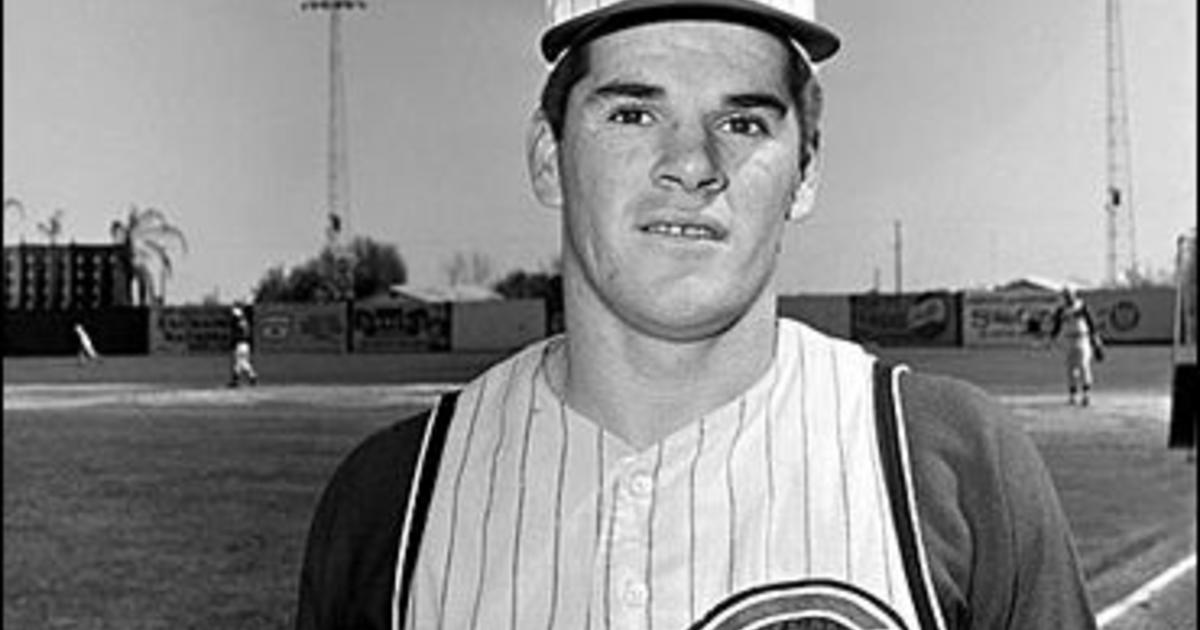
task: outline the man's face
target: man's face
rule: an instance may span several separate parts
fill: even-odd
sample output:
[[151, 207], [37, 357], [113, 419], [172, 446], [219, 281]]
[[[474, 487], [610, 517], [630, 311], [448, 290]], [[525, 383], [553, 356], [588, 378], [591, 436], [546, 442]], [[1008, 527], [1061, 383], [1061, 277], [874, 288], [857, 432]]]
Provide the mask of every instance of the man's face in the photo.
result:
[[787, 45], [763, 31], [729, 23], [700, 21], [657, 23], [622, 30], [595, 40], [589, 46], [590, 71], [571, 91], [564, 132], [558, 148], [558, 178], [564, 212], [564, 262], [583, 282], [572, 290], [589, 292], [628, 325], [656, 336], [680, 339], [704, 337], [728, 327], [761, 296], [773, 277], [786, 215], [801, 179], [797, 114], [786, 84]]

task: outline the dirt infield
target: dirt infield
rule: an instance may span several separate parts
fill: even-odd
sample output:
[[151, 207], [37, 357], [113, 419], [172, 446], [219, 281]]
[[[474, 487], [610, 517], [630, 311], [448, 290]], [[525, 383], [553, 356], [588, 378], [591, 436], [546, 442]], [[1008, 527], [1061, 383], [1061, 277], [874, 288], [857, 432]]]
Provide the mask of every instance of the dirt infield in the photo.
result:
[[[226, 357], [117, 357], [84, 369], [67, 359], [5, 359], [4, 408], [4, 622], [11, 627], [115, 628], [199, 627], [288, 628], [301, 542], [316, 496], [337, 461], [367, 433], [428, 405], [438, 392], [464, 380], [495, 360], [494, 354], [259, 357], [266, 384], [256, 388], [225, 389]], [[1045, 456], [1075, 534], [1096, 610], [1113, 605], [1196, 548], [1196, 464], [1165, 448], [1169, 408], [1169, 349], [1117, 347], [1097, 370], [1098, 385], [1092, 408], [1066, 406], [1058, 356], [1030, 350], [883, 350], [885, 358], [906, 361], [919, 370], [963, 376], [999, 396]], [[1109, 629], [1195, 627], [1195, 569], [1158, 598], [1123, 615]]]
[[401, 385], [268, 385], [251, 388], [212, 388], [165, 386], [150, 384], [76, 384], [54, 385], [14, 385], [5, 387], [5, 411], [65, 409], [78, 409], [100, 406], [118, 406], [142, 408], [187, 407], [214, 408], [282, 404], [305, 406], [317, 409], [377, 409], [431, 406], [439, 394], [459, 387], [451, 382]]

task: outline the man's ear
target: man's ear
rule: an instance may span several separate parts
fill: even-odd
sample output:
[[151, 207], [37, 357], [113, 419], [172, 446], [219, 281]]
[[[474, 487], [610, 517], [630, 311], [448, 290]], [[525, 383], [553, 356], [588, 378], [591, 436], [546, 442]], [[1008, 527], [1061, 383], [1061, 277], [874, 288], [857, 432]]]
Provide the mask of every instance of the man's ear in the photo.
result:
[[787, 220], [802, 220], [812, 211], [820, 178], [820, 163], [818, 151], [813, 150], [806, 165], [802, 170], [800, 180], [794, 192], [791, 206], [786, 216]]
[[554, 136], [549, 123], [539, 108], [532, 117], [527, 135], [527, 165], [533, 191], [540, 203], [549, 208], [561, 208], [563, 198], [558, 165], [558, 144]]

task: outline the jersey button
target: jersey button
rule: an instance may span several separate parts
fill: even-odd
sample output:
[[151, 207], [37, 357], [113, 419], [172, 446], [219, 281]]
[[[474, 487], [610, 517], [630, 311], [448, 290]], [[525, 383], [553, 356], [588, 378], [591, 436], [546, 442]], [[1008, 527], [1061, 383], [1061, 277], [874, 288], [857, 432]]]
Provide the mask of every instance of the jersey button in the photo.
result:
[[648, 497], [652, 492], [654, 488], [654, 483], [650, 476], [645, 473], [635, 473], [631, 478], [628, 485], [630, 493], [637, 497], [642, 498]]
[[646, 585], [640, 582], [631, 580], [627, 582], [624, 589], [623, 598], [627, 606], [632, 607], [640, 608], [645, 606], [649, 599], [649, 591]]

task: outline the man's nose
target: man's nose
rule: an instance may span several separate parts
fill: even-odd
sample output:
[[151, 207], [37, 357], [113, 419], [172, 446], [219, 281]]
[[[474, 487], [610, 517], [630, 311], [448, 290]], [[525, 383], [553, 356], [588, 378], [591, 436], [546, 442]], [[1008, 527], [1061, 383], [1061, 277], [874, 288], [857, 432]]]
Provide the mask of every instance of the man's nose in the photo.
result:
[[712, 196], [724, 191], [728, 184], [728, 179], [721, 162], [716, 140], [709, 131], [698, 125], [692, 126], [679, 124], [671, 128], [663, 141], [661, 154], [652, 175], [656, 185], [689, 193], [697, 193]]

